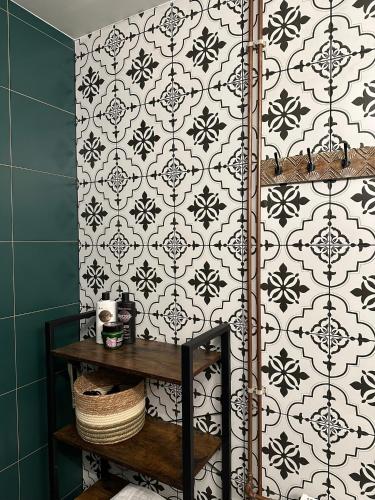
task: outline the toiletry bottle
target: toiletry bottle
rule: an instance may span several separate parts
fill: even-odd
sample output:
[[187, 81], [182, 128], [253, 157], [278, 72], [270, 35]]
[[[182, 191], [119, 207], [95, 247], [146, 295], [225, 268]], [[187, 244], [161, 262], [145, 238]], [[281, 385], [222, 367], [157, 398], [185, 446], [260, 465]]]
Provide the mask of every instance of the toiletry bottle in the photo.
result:
[[130, 301], [129, 297], [129, 293], [124, 292], [126, 293], [122, 293], [122, 297], [121, 301], [118, 305], [118, 321], [122, 322], [123, 326], [123, 344], [131, 344], [135, 342], [135, 320], [136, 312], [135, 303]]
[[110, 293], [105, 291], [102, 295], [102, 299], [97, 302], [96, 315], [96, 343], [103, 344], [102, 333], [104, 323], [116, 321], [117, 308], [117, 304], [114, 300], [110, 300]]

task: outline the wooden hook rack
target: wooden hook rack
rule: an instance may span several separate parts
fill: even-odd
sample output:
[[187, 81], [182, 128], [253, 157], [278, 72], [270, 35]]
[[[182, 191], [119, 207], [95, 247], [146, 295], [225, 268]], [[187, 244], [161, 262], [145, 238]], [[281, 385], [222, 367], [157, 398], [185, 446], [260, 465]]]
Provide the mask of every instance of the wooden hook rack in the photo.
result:
[[344, 179], [370, 177], [375, 176], [375, 147], [367, 147], [348, 150], [348, 159], [350, 162], [349, 166], [343, 167], [344, 152], [340, 150], [329, 152], [323, 152], [313, 155], [315, 169], [309, 173], [307, 166], [310, 160], [308, 155], [301, 155], [285, 158], [280, 161], [282, 168], [282, 172], [279, 176], [275, 174], [275, 159], [269, 159], [261, 161], [261, 186], [265, 186], [288, 183], [301, 183], [334, 179]]

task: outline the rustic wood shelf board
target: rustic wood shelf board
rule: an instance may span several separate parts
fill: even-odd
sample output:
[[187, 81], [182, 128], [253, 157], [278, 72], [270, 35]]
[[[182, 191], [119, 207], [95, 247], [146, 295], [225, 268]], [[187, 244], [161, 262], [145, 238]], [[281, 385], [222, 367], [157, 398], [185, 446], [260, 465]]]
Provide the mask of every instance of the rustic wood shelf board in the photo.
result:
[[[126, 441], [111, 445], [98, 445], [86, 442], [78, 435], [75, 425], [69, 425], [54, 433], [54, 437], [58, 440], [74, 447], [95, 453], [102, 457], [140, 473], [150, 476], [178, 489], [182, 489], [182, 427], [171, 423], [167, 423], [155, 418], [146, 417], [146, 422], [142, 431], [132, 438]], [[221, 444], [220, 438], [198, 431], [194, 431], [194, 475], [198, 473], [219, 448]]]
[[375, 147], [362, 147], [364, 148], [350, 149], [348, 152], [348, 158], [351, 164], [343, 169], [342, 162], [344, 155], [343, 151], [324, 152], [313, 155], [313, 162], [316, 170], [310, 173], [307, 171], [308, 155], [302, 155], [285, 158], [280, 160], [283, 173], [277, 177], [275, 174], [275, 162], [272, 158], [261, 162], [261, 186], [266, 186], [287, 183], [300, 183], [336, 179], [360, 178], [375, 176]]
[[129, 483], [123, 479], [117, 476], [109, 475], [109, 479], [102, 479], [98, 481], [86, 490], [75, 499], [77, 500], [109, 500], [124, 488]]
[[[112, 351], [106, 350], [102, 345], [96, 344], [95, 339], [88, 339], [52, 351], [53, 355], [74, 362], [84, 362], [127, 373], [174, 383], [182, 384], [181, 371], [181, 347], [167, 343], [137, 339], [136, 344], [125, 345], [120, 349]], [[207, 352], [199, 348], [194, 354], [193, 372], [194, 376], [203, 371], [211, 365], [219, 361], [220, 357], [220, 352]]]

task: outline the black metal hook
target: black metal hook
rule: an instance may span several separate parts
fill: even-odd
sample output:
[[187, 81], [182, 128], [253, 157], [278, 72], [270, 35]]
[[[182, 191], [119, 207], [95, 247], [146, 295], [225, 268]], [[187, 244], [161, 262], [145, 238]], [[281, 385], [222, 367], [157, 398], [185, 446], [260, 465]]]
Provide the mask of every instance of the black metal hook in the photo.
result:
[[307, 153], [309, 160], [307, 166], [307, 170], [310, 174], [311, 173], [315, 170], [315, 165], [312, 160], [312, 157], [310, 148], [307, 148]]
[[351, 163], [351, 162], [348, 158], [348, 153], [349, 147], [347, 142], [344, 142], [344, 157], [341, 162], [342, 167], [344, 168], [348, 167]]
[[283, 173], [282, 168], [282, 166], [280, 165], [278, 156], [276, 152], [274, 154], [275, 162], [276, 166], [275, 167], [275, 175], [278, 176], [282, 174]]

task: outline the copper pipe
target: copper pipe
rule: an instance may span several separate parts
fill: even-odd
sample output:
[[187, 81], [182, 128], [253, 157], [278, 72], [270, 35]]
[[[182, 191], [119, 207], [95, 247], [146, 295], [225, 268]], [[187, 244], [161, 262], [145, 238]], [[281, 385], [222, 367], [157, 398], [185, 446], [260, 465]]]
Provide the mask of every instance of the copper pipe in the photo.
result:
[[253, 48], [251, 44], [254, 40], [253, 33], [253, 9], [250, 1], [249, 3], [248, 24], [248, 31], [249, 43], [247, 48], [248, 70], [248, 117], [247, 121], [248, 131], [248, 161], [247, 184], [247, 310], [247, 331], [248, 353], [247, 366], [248, 374], [248, 458], [248, 481], [245, 488], [245, 492], [249, 497], [253, 497], [253, 477], [252, 468], [253, 446], [253, 419], [252, 415], [253, 411], [252, 395], [249, 390], [252, 386], [252, 361], [253, 357], [252, 340], [252, 321], [253, 315], [252, 292], [252, 252], [252, 165], [253, 143], [252, 136], [253, 82]]
[[[263, 45], [258, 45], [258, 96], [257, 119], [257, 128], [258, 132], [257, 141], [257, 181], [256, 188], [257, 192], [256, 199], [256, 279], [257, 328], [256, 330], [257, 348], [257, 378], [258, 388], [262, 388], [262, 362], [261, 321], [261, 171], [262, 149], [262, 109], [263, 87]], [[258, 490], [258, 494], [262, 495], [263, 488], [262, 473], [262, 430], [263, 426], [262, 409], [262, 395], [258, 395]], [[258, 0], [258, 42], [263, 38], [263, 0]]]
[[[248, 310], [247, 325], [248, 347], [248, 389], [253, 388], [252, 365], [253, 354], [252, 343], [252, 320], [254, 312], [252, 297], [252, 279], [253, 274], [252, 247], [253, 224], [252, 219], [252, 201], [253, 183], [252, 166], [253, 144], [252, 130], [253, 126], [253, 93], [254, 47], [253, 24], [254, 19], [252, 6], [249, 1], [248, 29], [249, 33], [248, 58], [248, 155], [247, 202], [247, 292]], [[256, 249], [255, 269], [256, 289], [256, 343], [257, 387], [262, 388], [261, 329], [261, 309], [260, 290], [261, 280], [260, 276], [261, 266], [261, 257], [260, 253], [261, 233], [260, 176], [260, 172], [262, 153], [262, 98], [263, 88], [262, 83], [263, 49], [262, 45], [258, 43], [257, 57], [258, 71], [257, 102], [257, 162], [255, 194], [256, 198], [255, 213], [255, 227]], [[253, 409], [253, 399], [249, 389], [248, 394], [248, 482], [245, 489], [246, 495], [253, 499], [263, 499], [262, 494], [262, 441], [261, 437], [262, 425], [262, 395], [257, 395], [258, 409], [257, 417], [258, 435], [258, 494], [253, 491], [254, 485], [252, 467], [253, 445], [253, 423], [252, 419]], [[263, 31], [263, 0], [258, 0], [258, 42], [262, 39]]]

